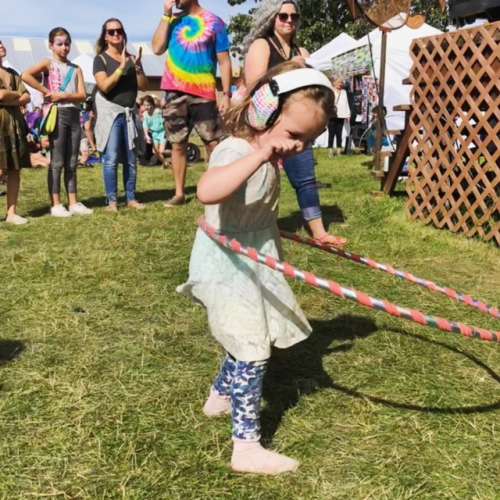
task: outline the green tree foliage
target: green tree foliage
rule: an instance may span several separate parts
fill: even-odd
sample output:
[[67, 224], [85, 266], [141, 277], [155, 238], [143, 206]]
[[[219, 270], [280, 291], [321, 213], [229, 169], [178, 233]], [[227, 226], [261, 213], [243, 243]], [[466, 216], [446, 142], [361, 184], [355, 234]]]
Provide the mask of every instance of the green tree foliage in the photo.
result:
[[[299, 43], [310, 51], [315, 51], [344, 31], [355, 38], [361, 37], [373, 29], [373, 25], [363, 19], [353, 20], [348, 8], [347, 3], [343, 0], [298, 0], [302, 14], [301, 25], [299, 33]], [[447, 23], [447, 16], [440, 11], [437, 0], [413, 0], [413, 12], [426, 15], [428, 23], [443, 30]], [[252, 8], [248, 14], [240, 14], [232, 18], [229, 28], [232, 35], [234, 45], [239, 45], [250, 29]], [[233, 5], [245, 3], [245, 0], [227, 0], [228, 4]], [[254, 0], [255, 5], [261, 0]]]
[[448, 13], [446, 12], [443, 13], [440, 8], [437, 0], [412, 0], [412, 12], [415, 13], [421, 14], [426, 16], [426, 22], [431, 25], [440, 30], [445, 31], [448, 24]]

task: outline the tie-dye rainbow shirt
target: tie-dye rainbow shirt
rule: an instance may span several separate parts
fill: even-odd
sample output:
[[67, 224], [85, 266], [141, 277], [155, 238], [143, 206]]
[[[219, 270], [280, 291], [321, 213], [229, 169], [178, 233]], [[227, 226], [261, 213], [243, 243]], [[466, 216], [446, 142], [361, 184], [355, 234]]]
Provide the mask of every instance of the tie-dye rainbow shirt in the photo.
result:
[[162, 79], [161, 88], [168, 91], [177, 91], [215, 101], [217, 54], [229, 51], [229, 41], [226, 26], [220, 18], [206, 10], [194, 15], [187, 15], [178, 17], [171, 22], [165, 72]]

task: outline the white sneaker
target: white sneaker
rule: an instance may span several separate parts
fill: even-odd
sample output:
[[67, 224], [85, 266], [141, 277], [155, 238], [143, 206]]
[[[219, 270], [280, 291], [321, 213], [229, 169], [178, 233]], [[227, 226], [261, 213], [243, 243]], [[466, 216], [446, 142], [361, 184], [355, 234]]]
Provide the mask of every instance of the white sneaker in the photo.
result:
[[69, 212], [73, 215], [89, 215], [93, 214], [93, 210], [88, 208], [82, 203], [79, 202], [69, 207]]
[[7, 216], [5, 220], [6, 223], [16, 225], [23, 225], [27, 223], [28, 223], [28, 219], [27, 219], [16, 214], [12, 214], [14, 215]]
[[71, 217], [72, 215], [62, 204], [58, 204], [60, 205], [52, 206], [50, 212], [51, 216], [55, 217], [64, 218]]

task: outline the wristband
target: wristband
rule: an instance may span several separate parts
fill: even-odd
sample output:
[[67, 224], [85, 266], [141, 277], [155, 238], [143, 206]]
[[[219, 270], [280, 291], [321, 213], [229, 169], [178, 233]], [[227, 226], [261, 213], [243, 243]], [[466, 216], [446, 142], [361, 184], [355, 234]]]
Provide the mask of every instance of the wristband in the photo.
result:
[[162, 21], [166, 23], [167, 24], [169, 24], [171, 22], [172, 16], [170, 15], [164, 14], [162, 17]]
[[232, 97], [232, 93], [229, 89], [229, 91], [224, 91], [222, 92], [223, 96], [231, 98]]
[[124, 75], [124, 71], [120, 68], [117, 68], [115, 71], [115, 73], [119, 75], [120, 77]]

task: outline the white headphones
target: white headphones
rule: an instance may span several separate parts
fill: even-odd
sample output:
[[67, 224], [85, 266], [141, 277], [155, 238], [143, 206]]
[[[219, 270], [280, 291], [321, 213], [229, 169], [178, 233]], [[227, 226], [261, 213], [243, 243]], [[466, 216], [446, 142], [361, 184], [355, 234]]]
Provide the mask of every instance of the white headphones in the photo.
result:
[[333, 92], [333, 88], [331, 82], [322, 72], [309, 68], [300, 68], [277, 75], [268, 82], [255, 89], [252, 93], [252, 100], [247, 112], [247, 122], [253, 129], [261, 131], [266, 130], [274, 124], [280, 113], [283, 99], [281, 97], [292, 91], [311, 86], [320, 86], [325, 87]]

